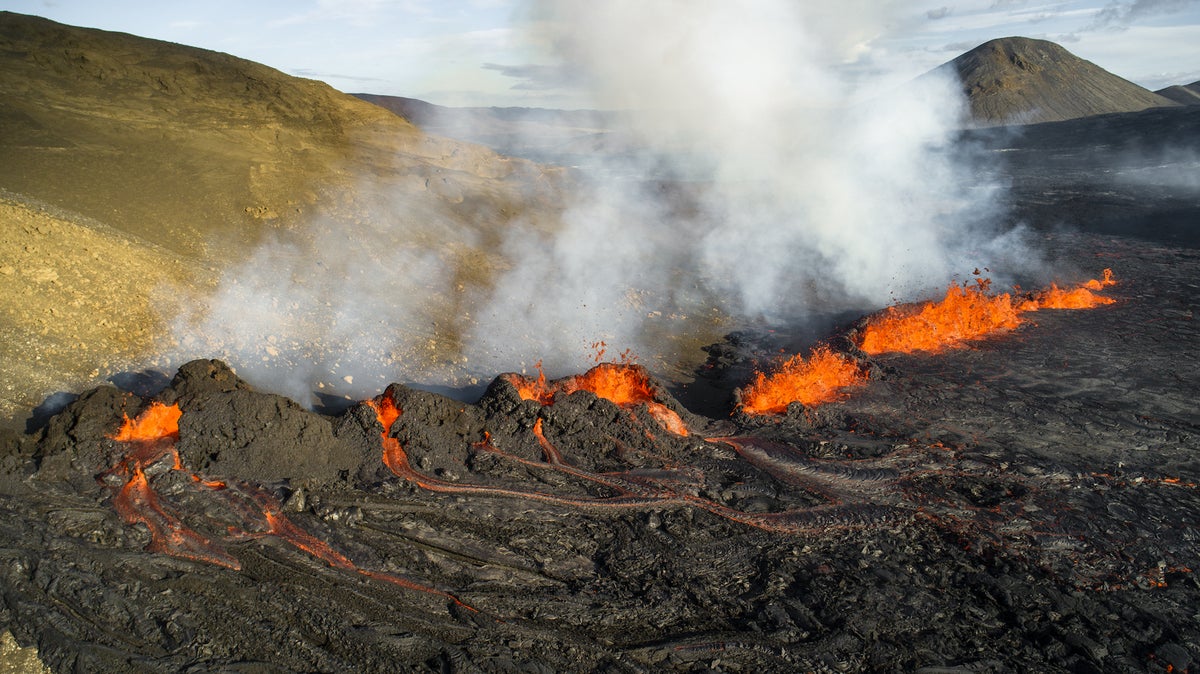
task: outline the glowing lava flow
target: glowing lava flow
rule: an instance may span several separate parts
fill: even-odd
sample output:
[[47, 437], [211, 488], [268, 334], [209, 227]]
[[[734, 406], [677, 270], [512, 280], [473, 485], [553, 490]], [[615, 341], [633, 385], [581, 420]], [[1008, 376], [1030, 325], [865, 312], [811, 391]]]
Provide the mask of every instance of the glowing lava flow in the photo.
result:
[[1021, 322], [1020, 313], [1042, 309], [1082, 309], [1114, 303], [1113, 299], [1098, 295], [1093, 292], [1116, 284], [1111, 269], [1104, 269], [1102, 279], [1092, 279], [1073, 289], [1061, 289], [1055, 284], [1032, 299], [1017, 303], [1007, 294], [987, 296], [989, 281], [979, 280], [975, 289], [952, 284], [943, 300], [905, 308], [890, 307], [883, 313], [869, 320], [862, 332], [859, 345], [864, 352], [873, 355], [889, 352], [938, 351], [997, 332], [1017, 327]]
[[779, 414], [785, 412], [789, 404], [796, 402], [808, 406], [836, 400], [845, 393], [843, 389], [866, 382], [866, 376], [852, 360], [842, 355], [833, 353], [827, 346], [820, 346], [814, 349], [807, 360], [799, 355], [793, 356], [769, 376], [760, 372], [756, 374], [755, 380], [742, 392], [742, 409], [749, 414]]
[[[151, 541], [146, 550], [219, 565], [236, 570], [241, 568], [240, 563], [221, 546], [183, 524], [180, 518], [168, 511], [147, 476], [146, 470], [169, 457], [173, 463], [167, 471], [183, 471], [175, 443], [179, 438], [178, 421], [183, 414], [177, 405], [154, 403], [134, 420], [125, 417], [123, 425], [111, 439], [128, 444], [130, 452], [106, 475], [120, 475], [128, 478], [114, 499], [114, 507], [127, 523], [143, 523], [151, 532]], [[286, 517], [278, 500], [260, 489], [244, 484], [230, 484], [225, 481], [204, 479], [192, 472], [191, 484], [220, 501], [241, 525], [241, 529], [229, 526], [230, 539], [252, 538], [264, 535], [274, 536], [338, 569], [351, 570], [373, 579], [390, 583], [407, 589], [443, 597], [466, 609], [478, 611], [450, 594], [392, 574], [362, 569], [327, 543], [305, 531]], [[400, 412], [394, 409], [392, 422]]]
[[[528, 499], [557, 505], [588, 509], [618, 509], [681, 506], [694, 507], [734, 522], [773, 532], [788, 534], [822, 533], [832, 530], [871, 526], [896, 515], [890, 507], [841, 503], [832, 498], [829, 505], [768, 512], [747, 512], [696, 494], [704, 477], [698, 470], [684, 471], [665, 468], [657, 470], [638, 469], [611, 473], [592, 473], [569, 464], [561, 452], [546, 438], [540, 418], [535, 424], [532, 431], [546, 459], [539, 461], [514, 455], [497, 448], [488, 435], [470, 446], [476, 451], [484, 451], [528, 466], [557, 472], [592, 483], [615, 494], [611, 496], [581, 497], [561, 496], [539, 491], [446, 481], [426, 475], [412, 467], [399, 441], [391, 436], [391, 425], [401, 416], [389, 394], [368, 402], [385, 430], [381, 433], [385, 462], [394, 473], [424, 489], [437, 493], [468, 494]], [[820, 486], [830, 480], [818, 471], [809, 471], [814, 475], [809, 479], [799, 478], [791, 481], [828, 497]], [[733, 444], [730, 439], [723, 438], [716, 441]]]
[[1116, 302], [1111, 298], [1093, 293], [1117, 283], [1112, 279], [1112, 269], [1104, 269], [1102, 279], [1092, 279], [1076, 288], [1068, 290], [1059, 288], [1053, 283], [1050, 289], [1040, 292], [1035, 301], [1036, 305], [1035, 309], [1085, 309]]
[[148, 480], [144, 470], [170, 456], [172, 461], [172, 470], [178, 469], [180, 461], [173, 442], [179, 437], [178, 423], [181, 413], [178, 407], [154, 403], [133, 421], [125, 416], [123, 426], [111, 438], [130, 445], [130, 452], [106, 474], [124, 476], [128, 478], [114, 499], [114, 506], [120, 516], [129, 524], [142, 523], [150, 530], [151, 538], [148, 550], [238, 569], [241, 564], [219, 545], [183, 524], [180, 518], [168, 511]]
[[584, 373], [548, 383], [539, 361], [537, 367], [539, 374], [536, 380], [514, 374], [506, 375], [506, 379], [516, 388], [520, 396], [526, 400], [534, 400], [544, 405], [552, 405], [559, 395], [569, 395], [577, 391], [589, 391], [598, 397], [606, 399], [622, 407], [632, 408], [645, 404], [648, 412], [662, 427], [678, 435], [688, 435], [688, 431], [681, 417], [675, 412], [654, 399], [653, 387], [645, 370], [639, 366], [629, 363], [601, 363]]

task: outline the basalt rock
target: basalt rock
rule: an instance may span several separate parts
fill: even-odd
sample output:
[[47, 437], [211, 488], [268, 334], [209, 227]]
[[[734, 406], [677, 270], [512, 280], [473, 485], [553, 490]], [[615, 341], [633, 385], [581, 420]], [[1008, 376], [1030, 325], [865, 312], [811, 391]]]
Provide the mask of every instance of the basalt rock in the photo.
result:
[[[1196, 622], [1200, 462], [1195, 455], [1200, 428], [1189, 383], [1199, 375], [1192, 281], [1200, 270], [1195, 252], [1126, 240], [1060, 234], [1055, 248], [1076, 264], [1111, 258], [1117, 271], [1116, 304], [1081, 312], [1040, 311], [1019, 328], [941, 353], [871, 356], [883, 372], [840, 401], [777, 415], [716, 417], [691, 414], [656, 381], [649, 400], [620, 404], [565, 383], [545, 382], [557, 394], [527, 400], [510, 375], [499, 376], [475, 404], [397, 384], [332, 418], [247, 386], [219, 361], [186, 364], [166, 389], [150, 397], [105, 387], [86, 392], [36, 432], [6, 446], [0, 496], [0, 623], [55, 671], [646, 671], [1183, 671], [1200, 657]], [[169, 426], [145, 440], [114, 440], [127, 415], [135, 420], [155, 403], [179, 406], [177, 439]], [[731, 364], [755, 359], [755, 339], [741, 338], [713, 351]], [[688, 433], [672, 432], [650, 403], [678, 412]]]

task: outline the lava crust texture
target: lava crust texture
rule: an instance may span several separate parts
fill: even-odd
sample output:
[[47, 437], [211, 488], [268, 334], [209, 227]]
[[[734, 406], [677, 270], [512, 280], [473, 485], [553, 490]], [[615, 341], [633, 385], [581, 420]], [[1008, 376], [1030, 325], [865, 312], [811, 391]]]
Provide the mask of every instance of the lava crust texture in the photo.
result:
[[499, 376], [476, 405], [397, 385], [336, 417], [320, 416], [278, 396], [255, 391], [218, 361], [194, 361], [152, 400], [110, 387], [88, 391], [35, 433], [9, 442], [0, 456], [0, 622], [56, 671], [927, 671], [1187, 671], [1200, 661], [1200, 588], [1193, 572], [1200, 550], [1195, 382], [1200, 381], [1195, 305], [1200, 254], [1130, 240], [1058, 235], [1049, 247], [1083, 268], [1116, 267], [1115, 304], [1085, 312], [1042, 311], [1015, 331], [940, 354], [876, 356], [865, 363], [872, 377], [847, 398], [812, 410], [793, 404], [784, 415], [714, 419], [691, 414], [661, 385], [648, 380], [643, 398], [618, 404], [560, 382], [543, 384], [556, 392], [527, 400], [513, 375]]

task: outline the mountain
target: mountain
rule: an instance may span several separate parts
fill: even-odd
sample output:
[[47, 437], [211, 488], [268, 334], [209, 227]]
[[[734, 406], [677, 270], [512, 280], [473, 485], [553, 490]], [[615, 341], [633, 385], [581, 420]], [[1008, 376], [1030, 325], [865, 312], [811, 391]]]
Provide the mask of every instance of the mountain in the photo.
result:
[[1050, 122], [1110, 113], [1138, 111], [1149, 108], [1178, 105], [1174, 101], [1112, 74], [1090, 62], [1076, 57], [1059, 45], [1048, 41], [1017, 37], [1007, 37], [986, 42], [938, 68], [952, 70], [961, 81], [974, 125], [985, 126]]
[[486, 282], [499, 257], [483, 253], [495, 248], [501, 230], [514, 218], [536, 223], [556, 188], [555, 172], [474, 145], [427, 135], [397, 115], [318, 83], [226, 54], [114, 32], [67, 26], [37, 17], [0, 11], [0, 328], [0, 418], [8, 418], [46, 395], [109, 375], [158, 353], [167, 334], [164, 301], [203, 307], [224, 271], [244, 262], [267, 240], [284, 240], [293, 248], [314, 247], [313, 240], [345, 231], [347, 240], [366, 238], [356, 231], [370, 230], [380, 251], [420, 245], [463, 284], [462, 291]]
[[485, 145], [503, 154], [553, 163], [570, 163], [580, 155], [587, 155], [597, 152], [628, 152], [633, 141], [625, 134], [613, 130], [621, 126], [621, 113], [595, 110], [569, 110], [516, 107], [447, 107], [412, 98], [361, 93], [355, 93], [356, 97], [391, 111], [429, 133]]
[[1200, 80], [1187, 85], [1176, 85], [1164, 88], [1155, 92], [1159, 95], [1183, 105], [1196, 105], [1200, 104]]

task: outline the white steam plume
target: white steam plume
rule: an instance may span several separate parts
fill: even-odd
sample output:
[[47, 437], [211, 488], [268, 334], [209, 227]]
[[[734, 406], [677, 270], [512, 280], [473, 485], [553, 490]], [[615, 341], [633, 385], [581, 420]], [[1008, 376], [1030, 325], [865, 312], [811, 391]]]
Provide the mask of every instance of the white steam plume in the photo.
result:
[[[1012, 255], [1004, 267], [996, 258], [1010, 252], [1020, 237], [993, 235], [995, 189], [976, 184], [968, 156], [952, 142], [965, 110], [959, 86], [950, 73], [933, 73], [895, 89], [878, 84], [898, 81], [895, 75], [871, 61], [872, 73], [849, 81], [847, 63], [866, 59], [869, 41], [889, 19], [887, 3], [849, 0], [831, 12], [826, 4], [768, 0], [748, 4], [703, 0], [574, 2], [547, 0], [532, 4], [536, 36], [565, 61], [564, 71], [577, 73], [599, 107], [628, 111], [629, 133], [671, 164], [669, 174], [695, 178], [688, 210], [623, 180], [597, 184], [593, 197], [573, 206], [556, 239], [532, 247], [522, 231], [507, 251], [515, 256], [514, 269], [488, 303], [490, 317], [474, 333], [475, 352], [520, 343], [527, 333], [554, 337], [542, 346], [549, 363], [576, 370], [588, 339], [607, 339], [641, 353], [655, 353], [653, 316], [707, 316], [714, 309], [740, 320], [795, 321], [814, 311], [878, 307], [891, 301], [919, 298], [941, 289], [954, 276], [986, 264], [1016, 272]], [[603, 175], [629, 175], [612, 158]], [[518, 289], [537, 286], [536, 301]], [[632, 292], [641, 303], [622, 302]]]
[[[687, 370], [678, 364], [699, 359], [696, 339], [715, 338], [740, 322], [786, 324], [840, 311], [874, 309], [893, 301], [927, 297], [977, 266], [1020, 273], [1020, 235], [995, 235], [994, 189], [978, 185], [968, 156], [953, 141], [964, 110], [957, 83], [931, 75], [895, 88], [896, 76], [872, 57], [871, 42], [889, 18], [887, 3], [845, 0], [832, 12], [826, 4], [763, 0], [748, 5], [710, 0], [547, 2], [533, 3], [534, 38], [552, 46], [567, 72], [578, 74], [599, 108], [626, 111], [629, 124], [612, 137], [633, 138], [641, 152], [600, 154], [556, 227], [538, 219], [489, 222], [481, 207], [477, 222], [464, 224], [461, 211], [452, 217], [407, 192], [404, 202], [379, 201], [360, 220], [316, 222], [292, 241], [274, 240], [229, 274], [207, 308], [180, 318], [181, 357], [213, 352], [229, 358], [250, 381], [311, 402], [311, 390], [365, 397], [392, 380], [457, 386], [543, 361], [553, 377], [589, 366], [594, 342], [605, 341], [611, 355], [630, 347], [651, 369]], [[470, 249], [486, 257], [498, 276], [462, 285], [454, 251]], [[476, 181], [473, 186], [487, 203], [488, 186]]]

